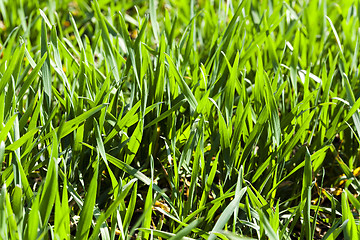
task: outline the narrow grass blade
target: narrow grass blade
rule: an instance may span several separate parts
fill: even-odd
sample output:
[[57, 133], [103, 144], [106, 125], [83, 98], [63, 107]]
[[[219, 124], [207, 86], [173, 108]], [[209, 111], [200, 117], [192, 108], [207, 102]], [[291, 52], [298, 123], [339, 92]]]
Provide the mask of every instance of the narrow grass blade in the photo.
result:
[[199, 218], [190, 223], [189, 225], [185, 227], [177, 233], [176, 234], [176, 235], [168, 239], [170, 240], [180, 240], [184, 238], [187, 235], [202, 222], [203, 219], [201, 218]]
[[187, 99], [193, 111], [195, 110], [197, 106], [197, 102], [194, 96], [189, 87], [180, 74], [170, 56], [166, 54], [167, 62], [168, 60], [170, 74], [172, 74], [175, 78], [181, 90]]
[[[22, 60], [25, 52], [25, 44], [24, 44], [20, 47], [22, 48], [17, 48], [12, 57], [11, 61], [3, 75], [0, 81], [0, 92], [3, 92], [6, 86], [9, 82], [11, 79], [11, 77], [16, 67]], [[13, 76], [14, 78], [17, 76]]]
[[84, 205], [81, 211], [80, 215], [80, 219], [77, 227], [76, 238], [79, 239], [87, 239], [90, 229], [91, 224], [93, 217], [93, 213], [96, 200], [98, 180], [98, 164], [96, 164], [95, 167], [93, 176], [91, 181], [85, 198]]
[[[223, 229], [223, 228], [226, 224], [230, 218], [233, 213], [235, 208], [238, 208], [239, 203], [243, 195], [246, 191], [247, 187], [245, 187], [240, 190], [239, 195], [236, 196], [225, 209], [218, 220], [217, 221], [212, 230], [212, 232], [217, 232]], [[213, 233], [211, 233], [208, 239], [211, 240], [212, 240], [216, 239], [216, 235]]]

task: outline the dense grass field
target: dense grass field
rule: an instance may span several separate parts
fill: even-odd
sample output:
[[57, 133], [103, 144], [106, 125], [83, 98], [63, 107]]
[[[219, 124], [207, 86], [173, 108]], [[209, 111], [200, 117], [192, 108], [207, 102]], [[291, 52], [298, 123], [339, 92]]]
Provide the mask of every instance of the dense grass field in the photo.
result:
[[360, 1], [252, 0], [157, 0], [118, 1], [52, 0], [46, 1], [24, 0], [0, 0], [0, 239], [231, 239], [359, 239], [360, 183], [360, 83], [359, 79]]

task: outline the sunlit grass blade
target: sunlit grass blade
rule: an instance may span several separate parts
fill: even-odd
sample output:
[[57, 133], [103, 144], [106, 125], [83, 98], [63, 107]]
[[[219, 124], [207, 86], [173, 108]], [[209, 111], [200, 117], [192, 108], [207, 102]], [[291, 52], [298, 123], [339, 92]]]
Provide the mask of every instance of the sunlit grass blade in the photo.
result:
[[342, 215], [342, 219], [344, 223], [347, 219], [348, 221], [348, 222], [344, 230], [344, 234], [346, 239], [355, 239], [355, 240], [359, 239], [358, 235], [359, 236], [356, 223], [348, 201], [347, 194], [346, 192], [343, 192], [341, 196]]
[[192, 222], [187, 226], [185, 227], [177, 233], [176, 234], [176, 235], [168, 239], [170, 240], [180, 240], [182, 239], [190, 233], [193, 229], [197, 227], [197, 225], [201, 223], [203, 219], [199, 218], [201, 219], [197, 219]]
[[97, 191], [96, 191], [98, 183], [98, 161], [96, 161], [94, 168], [94, 172], [85, 198], [84, 205], [81, 211], [79, 223], [77, 227], [76, 238], [79, 239], [87, 239], [90, 229], [91, 224], [93, 217], [93, 213], [96, 200], [96, 195]]
[[[6, 70], [3, 74], [1, 79], [0, 82], [0, 92], [3, 92], [6, 86], [9, 82], [11, 79], [11, 77], [16, 67], [22, 60], [25, 52], [25, 44], [24, 44], [20, 47], [22, 48], [17, 48], [13, 55], [11, 61]], [[18, 76], [13, 76], [14, 78]]]
[[166, 58], [169, 64], [169, 68], [170, 74], [172, 74], [175, 78], [181, 90], [187, 99], [193, 111], [195, 110], [197, 106], [197, 102], [194, 96], [189, 87], [180, 74], [170, 56], [166, 54]]
[[[245, 187], [241, 189], [239, 193], [230, 203], [225, 209], [218, 220], [217, 221], [212, 230], [212, 232], [216, 232], [222, 230], [233, 213], [235, 208], [237, 208], [241, 199], [247, 188]], [[216, 235], [212, 233], [209, 237], [208, 239], [216, 239]]]

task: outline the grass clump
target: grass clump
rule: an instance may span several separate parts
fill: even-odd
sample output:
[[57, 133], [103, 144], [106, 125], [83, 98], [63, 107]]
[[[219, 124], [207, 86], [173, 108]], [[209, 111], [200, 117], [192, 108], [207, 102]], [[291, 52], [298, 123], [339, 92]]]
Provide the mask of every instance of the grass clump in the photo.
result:
[[0, 159], [1, 163], [0, 222], [0, 239], [126, 239], [130, 238], [209, 239], [359, 239], [360, 185], [359, 142], [360, 130], [358, 70], [359, 36], [359, 5], [357, 1], [221, 1], [105, 1], [16, 1], [0, 0]]

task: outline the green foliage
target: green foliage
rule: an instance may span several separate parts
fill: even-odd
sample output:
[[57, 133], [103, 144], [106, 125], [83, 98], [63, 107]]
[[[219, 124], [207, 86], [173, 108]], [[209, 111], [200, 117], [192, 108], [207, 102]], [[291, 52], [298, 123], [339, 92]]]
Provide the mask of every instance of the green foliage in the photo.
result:
[[360, 158], [360, 102], [359, 71], [360, 5], [358, 1], [280, 1], [276, 0], [188, 1], [153, 0], [147, 1], [44, 1], [0, 0], [0, 7], [0, 235], [1, 239], [126, 239], [136, 238], [195, 239], [357, 239], [360, 234], [359, 216], [360, 206]]

